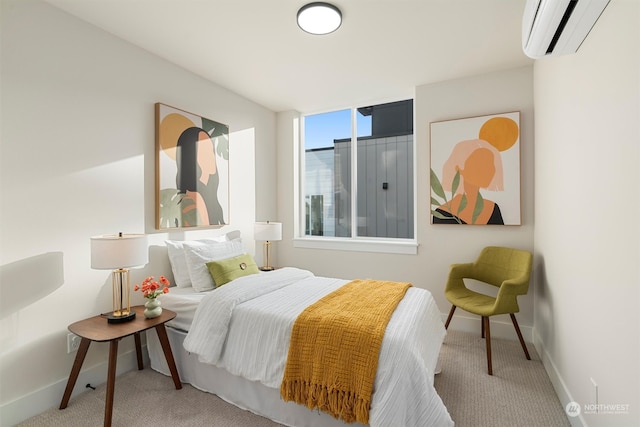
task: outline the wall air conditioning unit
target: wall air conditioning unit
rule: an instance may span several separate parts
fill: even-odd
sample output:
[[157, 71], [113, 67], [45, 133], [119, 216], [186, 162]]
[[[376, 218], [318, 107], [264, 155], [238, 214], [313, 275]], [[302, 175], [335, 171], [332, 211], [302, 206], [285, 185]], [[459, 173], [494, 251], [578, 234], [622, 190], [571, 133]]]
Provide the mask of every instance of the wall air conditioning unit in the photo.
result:
[[523, 17], [522, 40], [523, 49], [526, 55], [532, 58], [540, 58], [575, 53], [587, 36], [610, 0], [527, 0]]

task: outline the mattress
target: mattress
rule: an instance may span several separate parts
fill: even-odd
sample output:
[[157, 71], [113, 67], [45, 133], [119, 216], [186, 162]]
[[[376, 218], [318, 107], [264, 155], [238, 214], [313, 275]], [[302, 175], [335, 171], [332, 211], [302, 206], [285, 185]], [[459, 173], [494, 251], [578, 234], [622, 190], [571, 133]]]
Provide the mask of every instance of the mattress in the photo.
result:
[[[210, 292], [198, 293], [189, 288], [173, 289], [162, 297], [162, 306], [179, 314], [167, 326], [181, 379], [203, 390], [212, 392], [236, 405], [284, 424], [294, 426], [345, 425], [329, 416], [280, 399], [279, 389], [283, 374], [291, 329], [298, 314], [307, 306], [348, 282], [341, 279], [318, 277], [304, 270], [288, 268], [238, 279]], [[388, 324], [380, 353], [379, 367], [375, 382], [370, 415], [371, 426], [401, 425], [406, 426], [452, 426], [453, 422], [433, 386], [433, 377], [445, 331], [435, 302], [428, 291], [414, 287], [409, 289]], [[161, 351], [157, 346], [153, 334], [148, 334], [149, 350], [153, 368], [167, 374]], [[255, 396], [255, 401], [246, 402], [247, 396]], [[303, 419], [290, 414], [301, 412]], [[213, 376], [217, 377], [209, 382], [204, 379]], [[324, 421], [317, 425], [318, 416]]]

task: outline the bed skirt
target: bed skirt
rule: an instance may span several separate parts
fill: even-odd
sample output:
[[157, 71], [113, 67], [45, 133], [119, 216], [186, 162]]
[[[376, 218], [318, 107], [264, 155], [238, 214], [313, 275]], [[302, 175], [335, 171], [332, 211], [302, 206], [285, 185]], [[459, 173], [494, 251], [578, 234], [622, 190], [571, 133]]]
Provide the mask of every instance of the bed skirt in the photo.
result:
[[[334, 418], [328, 414], [317, 410], [310, 410], [304, 406], [291, 402], [284, 402], [280, 395], [279, 389], [270, 388], [261, 383], [233, 375], [221, 368], [199, 362], [197, 355], [187, 353], [182, 346], [187, 333], [167, 326], [167, 333], [181, 381], [187, 383], [200, 390], [214, 394], [237, 407], [267, 418], [284, 425], [292, 427], [327, 427], [364, 426], [360, 423], [353, 423], [347, 424]], [[151, 368], [160, 373], [171, 376], [156, 333], [146, 333], [147, 347], [151, 363]]]

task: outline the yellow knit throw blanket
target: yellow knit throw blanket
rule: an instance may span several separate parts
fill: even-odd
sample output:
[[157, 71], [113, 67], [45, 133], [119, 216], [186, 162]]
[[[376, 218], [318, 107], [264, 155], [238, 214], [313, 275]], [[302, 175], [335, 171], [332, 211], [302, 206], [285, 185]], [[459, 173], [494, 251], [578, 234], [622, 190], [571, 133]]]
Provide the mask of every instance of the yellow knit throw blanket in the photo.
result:
[[395, 309], [411, 284], [385, 281], [354, 280], [309, 306], [298, 316], [293, 327], [287, 361], [281, 389], [281, 396], [286, 401], [294, 401], [311, 409], [317, 408], [349, 423], [357, 421], [368, 425], [372, 391], [378, 364], [379, 352], [386, 327]]

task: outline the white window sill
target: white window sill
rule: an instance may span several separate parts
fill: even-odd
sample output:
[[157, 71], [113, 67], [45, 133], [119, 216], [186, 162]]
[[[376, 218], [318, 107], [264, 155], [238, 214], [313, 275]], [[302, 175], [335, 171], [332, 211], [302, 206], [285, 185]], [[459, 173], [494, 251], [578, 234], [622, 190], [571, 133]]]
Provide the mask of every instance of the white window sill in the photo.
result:
[[418, 244], [416, 241], [407, 239], [387, 239], [363, 238], [349, 238], [317, 237], [306, 236], [293, 239], [293, 246], [297, 248], [317, 249], [364, 252], [407, 254], [413, 255], [417, 254]]

